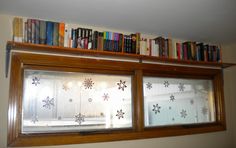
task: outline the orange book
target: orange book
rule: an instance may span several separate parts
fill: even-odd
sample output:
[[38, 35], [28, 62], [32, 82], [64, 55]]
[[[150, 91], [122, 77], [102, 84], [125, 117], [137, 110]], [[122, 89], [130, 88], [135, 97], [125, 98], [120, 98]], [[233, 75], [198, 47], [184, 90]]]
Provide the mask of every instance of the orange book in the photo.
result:
[[62, 46], [63, 48], [64, 44], [64, 40], [65, 30], [65, 24], [63, 23], [59, 23], [59, 46]]

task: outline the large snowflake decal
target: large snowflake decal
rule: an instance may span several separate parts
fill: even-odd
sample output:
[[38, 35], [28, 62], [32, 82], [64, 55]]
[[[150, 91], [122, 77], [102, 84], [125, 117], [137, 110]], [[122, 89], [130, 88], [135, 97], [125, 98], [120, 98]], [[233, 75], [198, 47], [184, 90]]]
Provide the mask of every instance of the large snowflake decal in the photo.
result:
[[148, 82], [146, 85], [147, 89], [149, 89], [149, 91], [152, 87], [152, 83]]
[[173, 101], [175, 100], [175, 96], [172, 94], [170, 97], [170, 101], [174, 102]]
[[39, 83], [40, 85], [40, 79], [38, 77], [34, 77], [32, 80], [32, 85], [33, 83], [36, 87]]
[[192, 98], [190, 101], [191, 106], [192, 105], [194, 104], [194, 100]]
[[120, 88], [123, 92], [126, 87], [127, 87], [125, 83], [127, 82], [125, 81], [120, 80], [120, 81], [121, 82], [117, 83], [118, 87], [119, 90]]
[[54, 98], [49, 98], [49, 96], [46, 96], [48, 97], [44, 100], [41, 101], [44, 102], [43, 108], [44, 107], [48, 109], [51, 109], [52, 106], [54, 106]]
[[160, 111], [161, 107], [157, 104], [155, 105], [153, 105], [153, 107], [152, 111], [156, 112], [155, 113], [155, 114], [160, 113]]
[[178, 85], [179, 91], [184, 91], [185, 87], [183, 83], [179, 83], [179, 87]]
[[170, 85], [168, 81], [164, 81], [164, 86], [167, 87]]
[[79, 123], [79, 125], [82, 125], [80, 124], [86, 120], [84, 120], [85, 116], [80, 113], [76, 115], [75, 116], [75, 122]]
[[202, 106], [202, 110], [201, 110], [203, 115], [207, 115], [208, 111], [208, 108], [204, 106], [203, 108]]
[[122, 109], [118, 110], [117, 109], [117, 114], [115, 115], [119, 118], [117, 119], [124, 118], [124, 114], [125, 114], [122, 110]]
[[182, 110], [180, 113], [182, 118], [186, 118], [187, 114], [187, 111], [183, 109]]
[[86, 90], [87, 89], [92, 89], [94, 83], [93, 82], [91, 78], [86, 79], [86, 77], [83, 84]]
[[108, 94], [109, 93], [104, 93], [103, 97], [102, 95], [104, 101], [108, 101], [109, 97], [110, 98]]

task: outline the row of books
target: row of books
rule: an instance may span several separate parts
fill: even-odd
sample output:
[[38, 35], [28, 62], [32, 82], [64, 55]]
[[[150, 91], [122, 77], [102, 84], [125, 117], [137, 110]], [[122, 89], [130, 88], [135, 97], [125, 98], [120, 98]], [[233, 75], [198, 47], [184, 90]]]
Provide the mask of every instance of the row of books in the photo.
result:
[[202, 43], [191, 42], [191, 41], [180, 43], [181, 42], [176, 42], [169, 38], [159, 37], [153, 39], [145, 38], [139, 33], [135, 33], [128, 35], [120, 33], [107, 31], [99, 32], [101, 31], [93, 31], [92, 29], [79, 27], [80, 28], [70, 28], [67, 24], [60, 22], [55, 22], [33, 19], [27, 19], [24, 23], [22, 18], [17, 17], [13, 19], [13, 40], [17, 42], [24, 42], [38, 44], [44, 44], [48, 45], [75, 48], [97, 50], [115, 52], [119, 52], [136, 54], [159, 57], [164, 58], [169, 58], [183, 60], [206, 61], [221, 62], [222, 57], [221, 53], [221, 49], [217, 46], [213, 45], [209, 45]]

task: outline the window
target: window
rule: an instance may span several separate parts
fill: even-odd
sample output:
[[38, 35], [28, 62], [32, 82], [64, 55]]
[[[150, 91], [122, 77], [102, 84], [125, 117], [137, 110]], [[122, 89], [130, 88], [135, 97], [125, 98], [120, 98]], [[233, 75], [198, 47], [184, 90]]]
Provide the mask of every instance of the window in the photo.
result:
[[30, 70], [26, 69], [24, 72], [24, 87], [23, 102], [23, 118], [22, 133], [47, 133], [72, 131], [74, 132], [106, 129], [127, 128], [132, 128], [132, 117], [131, 113], [132, 108], [131, 103], [131, 76], [110, 75], [106, 74], [83, 73], [50, 71], [34, 70]]
[[149, 138], [211, 132], [225, 130], [225, 117], [223, 95], [223, 87], [222, 73], [221, 69], [216, 69], [165, 65], [157, 64], [99, 59], [99, 60], [85, 58], [18, 52], [12, 52], [8, 121], [8, 146], [34, 146], [53, 145], [122, 140]]

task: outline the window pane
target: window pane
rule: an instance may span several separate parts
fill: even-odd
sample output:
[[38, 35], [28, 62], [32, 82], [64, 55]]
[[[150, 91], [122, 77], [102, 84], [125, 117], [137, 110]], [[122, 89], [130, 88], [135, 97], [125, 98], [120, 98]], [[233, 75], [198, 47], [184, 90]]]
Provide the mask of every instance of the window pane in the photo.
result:
[[149, 77], [144, 77], [143, 79], [144, 101], [145, 127], [154, 126], [174, 125], [183, 124], [187, 124], [202, 123], [211, 122], [215, 121], [214, 102], [213, 88], [211, 80], [184, 79], [167, 78]]
[[36, 133], [70, 131], [84, 131], [104, 129], [131, 128], [132, 126], [131, 91], [131, 76], [127, 76], [100, 74], [65, 72], [42, 71], [34, 70], [24, 70], [24, 83], [23, 106], [23, 116], [22, 133]]

